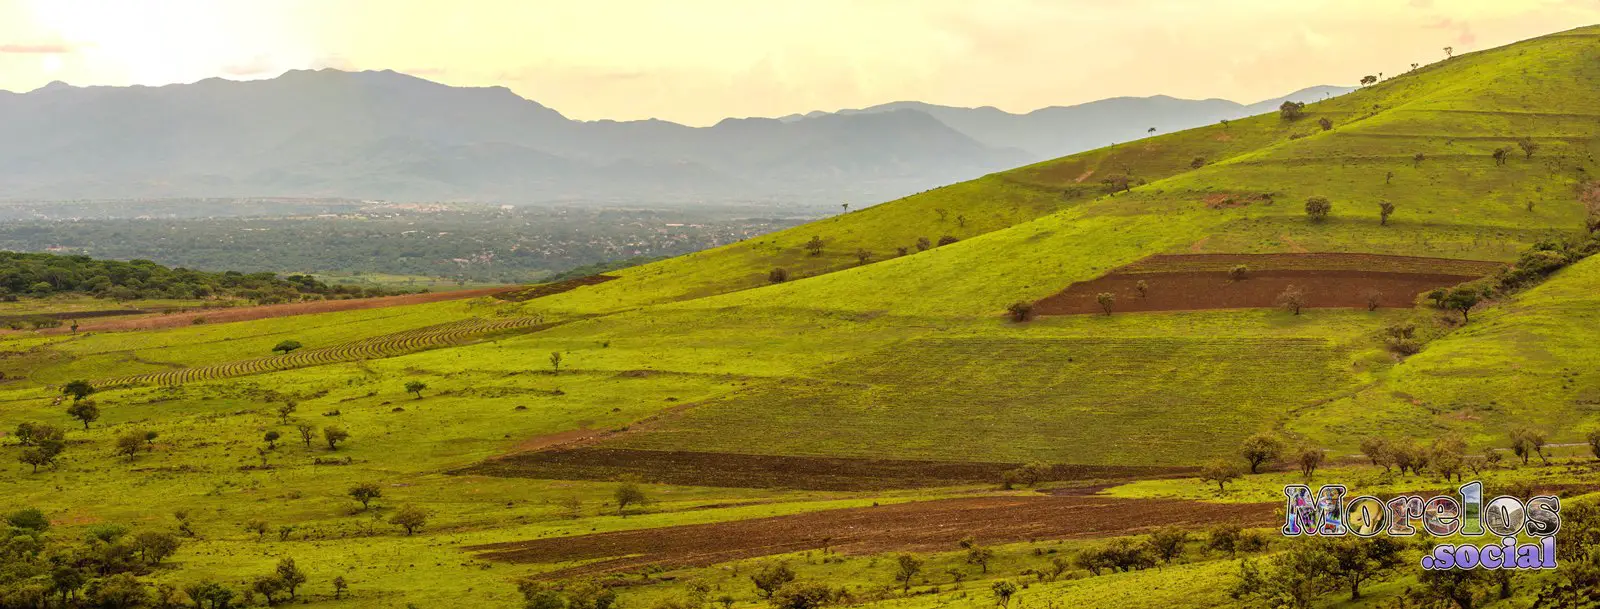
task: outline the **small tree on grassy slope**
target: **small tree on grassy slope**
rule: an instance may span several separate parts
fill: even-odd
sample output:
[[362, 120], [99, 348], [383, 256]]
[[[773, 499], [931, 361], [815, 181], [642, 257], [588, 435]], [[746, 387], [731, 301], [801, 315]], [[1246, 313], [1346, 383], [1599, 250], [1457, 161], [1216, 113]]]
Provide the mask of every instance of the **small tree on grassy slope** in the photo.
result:
[[1201, 468], [1199, 474], [1201, 482], [1214, 482], [1218, 484], [1220, 493], [1225, 492], [1225, 485], [1241, 477], [1238, 467], [1229, 462], [1218, 459], [1210, 462]]
[[630, 482], [624, 482], [617, 487], [614, 492], [614, 499], [617, 503], [619, 515], [625, 516], [628, 506], [633, 505], [642, 505], [648, 500], [637, 484]]
[[560, 368], [563, 358], [561, 353], [557, 351], [552, 351], [549, 357], [549, 361], [552, 368], [552, 374], [559, 374]]
[[90, 423], [96, 421], [100, 416], [100, 412], [96, 405], [91, 402], [74, 402], [66, 411], [68, 415], [82, 422], [85, 430], [89, 428]]
[[1389, 218], [1396, 210], [1396, 206], [1392, 203], [1388, 201], [1379, 201], [1380, 213], [1380, 225], [1386, 226]]
[[349, 433], [341, 427], [335, 426], [328, 426], [323, 429], [323, 437], [328, 446], [330, 451], [337, 450], [337, 444], [346, 440], [350, 437]]
[[414, 380], [406, 383], [404, 387], [405, 391], [415, 395], [415, 399], [422, 399], [422, 392], [427, 388], [427, 384], [421, 381]]
[[915, 556], [907, 553], [908, 554], [900, 554], [897, 558], [897, 569], [895, 573], [895, 581], [902, 584], [903, 593], [908, 592], [915, 578], [921, 571], [923, 567], [923, 562]]
[[1240, 453], [1249, 465], [1250, 473], [1254, 474], [1259, 472], [1259, 467], [1278, 458], [1283, 449], [1283, 442], [1272, 434], [1260, 433], [1247, 438], [1241, 445]]
[[1332, 206], [1331, 202], [1326, 197], [1314, 196], [1307, 199], [1305, 205], [1305, 213], [1312, 222], [1317, 223], [1323, 222], [1331, 215]]
[[1477, 289], [1469, 287], [1458, 287], [1448, 292], [1443, 301], [1443, 305], [1452, 310], [1459, 311], [1463, 317], [1463, 323], [1469, 323], [1469, 316], [1471, 309], [1481, 302], [1481, 292]]
[[348, 495], [361, 503], [363, 512], [368, 509], [372, 500], [382, 497], [382, 490], [377, 484], [369, 482], [365, 482], [352, 487], [348, 490]]
[[86, 380], [74, 380], [63, 385], [61, 390], [64, 395], [71, 398], [76, 403], [95, 393], [96, 389]]
[[295, 340], [284, 340], [273, 347], [272, 352], [280, 352], [285, 355], [295, 350], [297, 350], [303, 347], [301, 343]]

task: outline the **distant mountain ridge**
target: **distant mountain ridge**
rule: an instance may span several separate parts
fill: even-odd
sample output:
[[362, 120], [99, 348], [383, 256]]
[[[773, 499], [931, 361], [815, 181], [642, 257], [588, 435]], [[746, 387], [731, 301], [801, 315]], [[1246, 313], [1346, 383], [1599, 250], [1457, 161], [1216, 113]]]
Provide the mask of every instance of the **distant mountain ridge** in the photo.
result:
[[929, 114], [950, 127], [987, 146], [1021, 149], [1043, 161], [1106, 145], [1145, 137], [1151, 127], [1162, 133], [1273, 111], [1285, 101], [1311, 103], [1350, 92], [1355, 88], [1323, 85], [1300, 90], [1285, 96], [1246, 105], [1223, 99], [1190, 100], [1161, 95], [1149, 97], [1116, 97], [1070, 106], [1052, 106], [1021, 114], [1009, 113], [993, 107], [966, 108], [937, 105], [913, 101], [892, 102], [861, 109], [846, 109], [831, 113], [818, 112], [786, 116], [782, 120], [793, 121], [833, 114], [868, 114], [904, 110], [915, 110]]
[[804, 117], [727, 119], [711, 127], [690, 127], [665, 121], [578, 121], [502, 87], [454, 87], [391, 71], [348, 72], [328, 69], [291, 71], [271, 80], [233, 81], [218, 78], [157, 87], [76, 87], [56, 82], [27, 93], [0, 92], [0, 199], [279, 196], [526, 202], [573, 200], [645, 202], [760, 200], [869, 203], [1132, 137], [1129, 130], [1187, 128], [1245, 112], [1251, 107], [1221, 100], [1192, 101], [1169, 98], [1122, 98], [1013, 116], [991, 108], [965, 109], [906, 102]]

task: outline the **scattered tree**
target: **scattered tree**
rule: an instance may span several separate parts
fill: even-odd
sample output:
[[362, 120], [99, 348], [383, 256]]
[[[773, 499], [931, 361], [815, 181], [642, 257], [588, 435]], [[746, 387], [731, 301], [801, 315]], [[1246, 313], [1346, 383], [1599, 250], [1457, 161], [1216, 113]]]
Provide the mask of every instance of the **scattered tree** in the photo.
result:
[[1395, 211], [1396, 207], [1392, 202], [1386, 201], [1379, 201], [1380, 213], [1380, 225], [1386, 226], [1389, 218]]
[[82, 422], [85, 430], [88, 430], [90, 424], [100, 418], [100, 412], [96, 405], [92, 402], [79, 402], [75, 401], [66, 411], [69, 416]]
[[1544, 463], [1548, 465], [1549, 461], [1543, 450], [1547, 443], [1547, 435], [1543, 432], [1529, 427], [1519, 427], [1510, 432], [1511, 447], [1513, 454], [1522, 459], [1524, 466], [1528, 463], [1530, 456], [1538, 455]]
[[335, 599], [338, 600], [342, 599], [342, 595], [348, 590], [348, 582], [341, 576], [337, 576], [331, 581], [335, 592]]
[[1000, 580], [991, 585], [991, 592], [995, 600], [996, 605], [1004, 609], [1009, 606], [1009, 602], [1018, 590], [1017, 586], [1013, 583], [1007, 580]]
[[275, 442], [282, 436], [277, 430], [269, 430], [264, 434], [263, 439], [267, 442], [269, 450], [275, 449]]
[[1518, 140], [1517, 144], [1525, 154], [1525, 159], [1530, 159], [1539, 148], [1539, 144], [1529, 137], [1525, 137]]
[[1152, 127], [1151, 127], [1147, 129], [1147, 133], [1148, 135], [1152, 135], [1156, 132], [1156, 128]]
[[144, 447], [144, 437], [142, 432], [127, 432], [118, 437], [115, 448], [115, 454], [123, 456], [131, 460], [136, 456], [140, 449]]
[[144, 531], [135, 536], [132, 542], [132, 546], [139, 554], [141, 559], [152, 565], [159, 564], [177, 551], [181, 543], [177, 537], [169, 533], [154, 531]]
[[1360, 84], [1363, 86], [1368, 86], [1373, 84], [1377, 82], [1377, 77], [1372, 75], [1368, 75], [1360, 78]]
[[427, 387], [427, 383], [417, 380], [413, 380], [405, 383], [404, 388], [407, 393], [414, 394], [418, 400], [422, 399], [422, 393]]
[[1191, 160], [1190, 167], [1193, 169], [1198, 169], [1203, 167], [1207, 164], [1206, 157], [1196, 157]]
[[1220, 494], [1225, 492], [1225, 485], [1241, 477], [1239, 469], [1231, 463], [1220, 459], [1211, 461], [1201, 468], [1199, 474], [1201, 482], [1214, 482], [1218, 484]]
[[1247, 279], [1249, 275], [1249, 270], [1247, 265], [1236, 265], [1229, 270], [1228, 275], [1230, 280], [1235, 281], [1241, 281]]
[[1382, 293], [1376, 290], [1368, 289], [1363, 295], [1369, 312], [1372, 311], [1376, 311], [1382, 304]]
[[923, 567], [923, 562], [915, 556], [905, 552], [897, 557], [897, 569], [895, 575], [895, 581], [903, 584], [903, 593], [909, 592], [910, 587], [914, 581], [915, 577], [920, 573]]
[[1111, 315], [1115, 302], [1115, 295], [1108, 292], [1103, 292], [1096, 295], [1096, 300], [1103, 310], [1105, 315]]
[[1285, 120], [1297, 120], [1303, 116], [1303, 109], [1305, 105], [1303, 102], [1285, 101], [1279, 106], [1280, 117]]
[[296, 425], [296, 428], [306, 448], [310, 449], [312, 441], [314, 437], [314, 426], [308, 423], [303, 422]]
[[789, 273], [786, 269], [780, 268], [774, 268], [769, 272], [768, 279], [769, 283], [776, 284], [786, 282], [789, 278]]
[[1305, 447], [1299, 453], [1296, 458], [1303, 476], [1308, 479], [1311, 478], [1322, 463], [1325, 457], [1325, 453], [1322, 449], [1314, 447]]
[[1320, 543], [1333, 559], [1326, 575], [1342, 582], [1350, 591], [1350, 600], [1359, 600], [1361, 587], [1367, 581], [1380, 578], [1396, 571], [1401, 565], [1401, 554], [1403, 547], [1399, 540], [1384, 536], [1369, 538], [1348, 536], [1341, 538], [1321, 538]]
[[258, 543], [262, 540], [269, 529], [268, 524], [262, 520], [256, 519], [245, 522], [244, 531], [256, 534]]
[[61, 390], [64, 395], [70, 397], [76, 403], [95, 393], [96, 389], [86, 380], [74, 380], [63, 385]]
[[1241, 456], [1248, 462], [1251, 474], [1258, 473], [1261, 465], [1277, 459], [1284, 447], [1282, 441], [1273, 435], [1265, 433], [1258, 433], [1246, 439], [1241, 446]]
[[1508, 156], [1511, 151], [1507, 148], [1502, 147], [1494, 150], [1491, 155], [1497, 166], [1503, 166], [1506, 162]]
[[940, 247], [956, 243], [958, 240], [957, 238], [949, 235], [945, 235], [940, 237], [937, 243]]
[[966, 219], [964, 215], [958, 215], [957, 217], [958, 227], [963, 228], [965, 227]]
[[272, 352], [280, 352], [285, 355], [304, 346], [301, 343], [295, 340], [284, 340], [273, 347]]
[[935, 208], [934, 210], [938, 216], [939, 222], [944, 222], [946, 219], [948, 214], [948, 210], [944, 208]]
[[288, 593], [291, 600], [295, 598], [297, 588], [308, 580], [307, 576], [304, 571], [298, 569], [293, 558], [286, 557], [280, 560], [276, 567], [275, 575], [283, 584]]
[[931, 241], [926, 237], [919, 237], [916, 243], [916, 247], [919, 252], [928, 250], [932, 245]]
[[1276, 301], [1279, 307], [1298, 316], [1305, 305], [1305, 296], [1303, 290], [1294, 285], [1290, 285], [1277, 297]]
[[644, 505], [648, 500], [638, 485], [632, 482], [624, 482], [617, 487], [613, 494], [614, 499], [617, 503], [619, 515], [625, 516], [627, 507], [631, 505]]
[[1328, 117], [1323, 117], [1318, 120], [1319, 125], [1323, 131], [1330, 131], [1333, 126], [1332, 122]]
[[1443, 300], [1443, 304], [1450, 309], [1461, 312], [1463, 319], [1463, 323], [1469, 323], [1469, 313], [1481, 300], [1481, 291], [1470, 287], [1459, 287], [1448, 291]]
[[1390, 468], [1389, 451], [1389, 443], [1386, 439], [1379, 437], [1370, 437], [1362, 440], [1360, 444], [1360, 450], [1371, 462], [1373, 466], [1383, 465], [1387, 472]]
[[813, 236], [804, 246], [811, 256], [820, 256], [823, 250], [824, 244], [820, 237], [821, 236]]
[[281, 424], [288, 424], [288, 418], [297, 410], [297, 403], [293, 400], [285, 400], [276, 410]]
[[872, 258], [874, 253], [864, 248], [859, 248], [856, 253], [856, 257], [858, 261], [858, 265], [866, 265]]
[[1595, 430], [1586, 435], [1586, 439], [1592, 454], [1598, 459], [1600, 459], [1600, 430]]
[[1028, 321], [1032, 319], [1034, 315], [1033, 306], [1031, 303], [1024, 301], [1018, 301], [1009, 306], [1007, 310], [1012, 320], [1019, 323]]
[[350, 434], [341, 427], [335, 426], [328, 426], [323, 429], [323, 437], [328, 446], [330, 451], [337, 450], [337, 444], [348, 439]]
[[1413, 159], [1413, 164], [1414, 168], [1419, 167], [1422, 162], [1426, 160], [1426, 156], [1423, 152], [1419, 152], [1414, 154]]
[[1444, 51], [1446, 55], [1448, 60], [1453, 57], [1453, 46], [1447, 46], [1443, 48], [1443, 52]]
[[1184, 553], [1186, 544], [1189, 540], [1189, 534], [1179, 527], [1168, 526], [1151, 533], [1146, 542], [1154, 556], [1164, 563], [1169, 563], [1178, 558]]
[[1139, 280], [1135, 286], [1135, 290], [1140, 299], [1144, 299], [1148, 297], [1149, 285], [1146, 280]]
[[1319, 196], [1314, 196], [1307, 199], [1305, 205], [1305, 213], [1311, 221], [1319, 223], [1325, 221], [1331, 213], [1332, 207], [1331, 203], [1327, 198]]
[[967, 564], [976, 565], [980, 567], [982, 573], [987, 574], [987, 568], [995, 556], [994, 551], [990, 548], [979, 545], [972, 538], [968, 537], [960, 541], [959, 545], [967, 551], [965, 560]]
[[425, 525], [429, 515], [424, 509], [413, 506], [405, 506], [395, 513], [389, 522], [404, 529], [407, 536], [412, 535], [416, 530], [420, 529]]
[[758, 595], [764, 598], [771, 598], [778, 589], [795, 580], [797, 574], [782, 561], [766, 565], [749, 577], [758, 591]]
[[363, 512], [368, 509], [372, 500], [382, 497], [382, 490], [377, 484], [369, 482], [364, 482], [351, 487], [348, 491], [348, 495], [361, 503]]

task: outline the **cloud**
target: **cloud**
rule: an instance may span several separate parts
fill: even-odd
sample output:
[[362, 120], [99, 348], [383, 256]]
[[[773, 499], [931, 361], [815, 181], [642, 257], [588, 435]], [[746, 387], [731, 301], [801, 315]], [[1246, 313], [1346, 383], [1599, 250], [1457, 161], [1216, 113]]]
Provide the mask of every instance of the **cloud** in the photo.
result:
[[49, 55], [70, 54], [76, 50], [73, 46], [62, 43], [38, 43], [34, 44], [0, 44], [0, 53], [13, 54], [36, 54]]

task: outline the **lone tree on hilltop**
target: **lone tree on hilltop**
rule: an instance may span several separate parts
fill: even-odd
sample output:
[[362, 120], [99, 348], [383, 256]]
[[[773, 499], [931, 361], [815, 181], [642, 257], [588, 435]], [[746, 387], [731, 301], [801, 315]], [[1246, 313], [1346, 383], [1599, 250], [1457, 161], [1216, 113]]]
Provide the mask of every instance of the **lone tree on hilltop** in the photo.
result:
[[553, 374], [559, 374], [561, 364], [563, 359], [562, 354], [558, 351], [554, 351], [550, 354], [549, 359], [552, 369]]
[[1518, 140], [1517, 144], [1525, 154], [1525, 159], [1530, 159], [1539, 148], [1539, 144], [1534, 141], [1531, 137], [1525, 137]]
[[1454, 51], [1452, 46], [1447, 46], [1442, 48], [1446, 55], [1448, 60], [1453, 57], [1453, 53]]
[[1105, 315], [1111, 315], [1115, 302], [1115, 295], [1108, 292], [1103, 292], [1096, 295], [1096, 300], [1103, 310]]
[[774, 268], [769, 272], [768, 279], [769, 283], [776, 284], [786, 282], [789, 278], [789, 274], [787, 270], [782, 268]]
[[1246, 439], [1241, 445], [1240, 454], [1248, 462], [1251, 474], [1258, 473], [1261, 465], [1277, 459], [1283, 449], [1283, 442], [1274, 435], [1264, 433], [1259, 433]]
[[82, 422], [85, 430], [88, 430], [90, 424], [100, 418], [100, 412], [96, 405], [91, 402], [75, 402], [65, 411], [69, 416]]
[[1377, 82], [1377, 77], [1372, 75], [1366, 75], [1360, 79], [1360, 85], [1367, 86], [1373, 84]]
[[820, 256], [823, 250], [824, 244], [820, 236], [813, 236], [810, 240], [806, 242], [804, 246], [811, 256]]
[[1033, 306], [1031, 303], [1024, 301], [1018, 301], [1009, 306], [1007, 310], [1012, 320], [1019, 323], [1028, 321], [1032, 319], [1034, 315]]
[[843, 210], [844, 214], [849, 212], [849, 203], [842, 203], [841, 206]]
[[280, 352], [285, 355], [295, 350], [297, 350], [303, 347], [301, 343], [295, 340], [284, 340], [273, 347], [272, 352]]
[[74, 380], [63, 385], [61, 390], [64, 395], [72, 398], [75, 403], [95, 393], [96, 389], [86, 380]]
[[1386, 226], [1389, 218], [1395, 211], [1396, 207], [1392, 202], [1386, 201], [1379, 201], [1380, 213], [1380, 225]]
[[1289, 285], [1276, 299], [1278, 306], [1290, 312], [1294, 315], [1299, 315], [1302, 309], [1305, 305], [1305, 296], [1303, 291], [1295, 285]]
[[405, 391], [415, 395], [418, 400], [422, 399], [422, 392], [428, 387], [426, 383], [417, 380], [413, 380], [406, 383], [404, 386]]
[[1151, 127], [1147, 129], [1147, 134], [1152, 135], [1157, 131], [1155, 127]]
[[1285, 101], [1279, 106], [1280, 118], [1287, 120], [1297, 120], [1303, 116], [1303, 109], [1305, 105], [1303, 102]]
[[1472, 308], [1481, 302], [1481, 292], [1475, 288], [1467, 287], [1459, 287], [1449, 291], [1442, 302], [1447, 308], [1461, 312], [1464, 324], [1469, 322], [1469, 314]]
[[1318, 196], [1314, 196], [1307, 199], [1305, 205], [1305, 213], [1312, 222], [1319, 223], [1325, 221], [1331, 213], [1332, 208], [1332, 204], [1326, 197]]
[[337, 444], [348, 439], [350, 435], [347, 431], [340, 427], [336, 426], [328, 426], [323, 429], [323, 437], [328, 446], [330, 451], [337, 450]]
[[1323, 117], [1318, 120], [1319, 125], [1323, 131], [1330, 131], [1333, 126], [1332, 122], [1328, 117]]
[[1242, 477], [1238, 467], [1226, 461], [1218, 459], [1210, 462], [1201, 468], [1199, 473], [1201, 482], [1216, 482], [1219, 486], [1219, 493], [1225, 492], [1225, 484]]
[[348, 490], [348, 495], [361, 503], [363, 512], [369, 508], [370, 502], [375, 499], [382, 497], [382, 490], [376, 483], [366, 482], [355, 485]]

